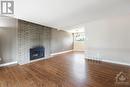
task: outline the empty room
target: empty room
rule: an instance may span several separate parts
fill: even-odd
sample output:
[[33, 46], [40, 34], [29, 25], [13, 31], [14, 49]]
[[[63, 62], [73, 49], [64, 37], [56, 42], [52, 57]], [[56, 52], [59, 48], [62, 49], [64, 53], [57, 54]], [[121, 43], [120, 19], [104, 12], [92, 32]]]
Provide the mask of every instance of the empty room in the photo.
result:
[[0, 0], [0, 87], [130, 87], [130, 0]]

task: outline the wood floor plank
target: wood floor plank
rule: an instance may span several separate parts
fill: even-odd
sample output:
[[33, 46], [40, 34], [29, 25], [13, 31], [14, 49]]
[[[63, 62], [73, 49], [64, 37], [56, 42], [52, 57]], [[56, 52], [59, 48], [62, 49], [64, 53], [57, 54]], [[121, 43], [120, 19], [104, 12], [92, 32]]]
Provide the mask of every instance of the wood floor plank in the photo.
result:
[[[128, 66], [126, 66], [114, 64], [102, 62], [89, 60], [85, 59], [84, 54], [83, 52], [71, 52], [67, 53], [55, 56], [46, 60], [43, 60], [20, 66], [19, 64], [18, 66], [6, 67], [0, 68], [0, 87], [115, 87], [115, 78], [118, 73], [122, 71], [125, 73], [127, 73], [129, 78], [130, 78], [130, 67]], [[128, 86], [124, 86], [122, 87], [126, 87]]]

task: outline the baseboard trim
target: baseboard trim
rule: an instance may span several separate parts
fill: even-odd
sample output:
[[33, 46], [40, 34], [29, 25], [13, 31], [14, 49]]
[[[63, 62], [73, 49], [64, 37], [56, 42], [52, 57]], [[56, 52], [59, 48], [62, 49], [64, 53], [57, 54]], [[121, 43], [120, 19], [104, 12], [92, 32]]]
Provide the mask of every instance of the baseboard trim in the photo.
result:
[[130, 64], [121, 62], [114, 61], [108, 60], [101, 60], [101, 61], [110, 63], [123, 65], [130, 66]]
[[[119, 62], [115, 61], [107, 60], [96, 59], [92, 59], [93, 60], [98, 61], [110, 63], [123, 65], [130, 66], [130, 64], [128, 63]], [[91, 59], [90, 57], [85, 59]]]
[[17, 63], [19, 62], [15, 61], [13, 62], [12, 62], [0, 64], [0, 67], [2, 67], [14, 65], [19, 64]]
[[56, 55], [65, 53], [73, 51], [74, 50], [69, 50], [60, 52], [54, 53], [52, 53], [51, 56], [55, 56]]
[[69, 51], [65, 51], [56, 53], [50, 54], [50, 56], [37, 59], [29, 61], [27, 63], [23, 63], [21, 64], [20, 62], [20, 65], [24, 65], [30, 63], [39, 61], [44, 60], [51, 58], [55, 55], [61, 54], [64, 53], [71, 52], [73, 50], [67, 50]]

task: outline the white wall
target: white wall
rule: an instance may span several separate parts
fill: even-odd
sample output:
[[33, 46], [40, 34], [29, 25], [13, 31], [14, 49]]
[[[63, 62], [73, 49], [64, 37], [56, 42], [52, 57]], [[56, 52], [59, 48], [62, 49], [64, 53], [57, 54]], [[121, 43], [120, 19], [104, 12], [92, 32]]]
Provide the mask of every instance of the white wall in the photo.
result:
[[85, 41], [83, 40], [76, 40], [77, 36], [76, 37], [77, 34], [78, 33], [80, 35], [79, 39], [80, 38], [84, 37], [82, 36], [86, 34], [83, 32], [77, 32], [76, 34], [75, 32], [74, 35], [74, 40], [73, 51], [85, 51]]
[[83, 41], [74, 41], [74, 44], [73, 51], [85, 51], [85, 42]]
[[87, 24], [86, 27], [86, 39], [87, 37], [86, 46], [86, 57], [90, 58], [94, 57], [96, 58], [100, 58], [101, 60], [105, 60], [110, 61], [124, 63], [129, 64], [130, 62], [130, 16], [124, 16], [122, 17], [116, 17], [105, 19], [95, 21]]
[[2, 58], [2, 64], [4, 62], [8, 62], [17, 61], [16, 56], [16, 37], [15, 32], [16, 34], [16, 29], [14, 28], [0, 28], [0, 58]]
[[72, 50], [73, 48], [73, 35], [71, 33], [61, 30], [52, 29], [51, 32], [51, 54], [65, 51]]
[[2, 59], [1, 63], [12, 62], [18, 61], [17, 60], [16, 54], [17, 50], [16, 47], [17, 49], [16, 44], [16, 33], [17, 23], [17, 19], [12, 18], [8, 17], [1, 16], [0, 19], [0, 58]]

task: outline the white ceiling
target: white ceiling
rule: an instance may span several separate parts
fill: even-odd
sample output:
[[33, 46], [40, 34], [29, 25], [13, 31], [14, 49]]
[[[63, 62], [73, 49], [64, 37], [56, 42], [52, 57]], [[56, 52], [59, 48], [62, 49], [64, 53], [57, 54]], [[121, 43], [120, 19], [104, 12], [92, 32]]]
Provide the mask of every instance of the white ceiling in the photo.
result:
[[83, 27], [78, 27], [76, 28], [68, 29], [64, 30], [71, 33], [76, 33], [81, 32], [79, 33], [84, 32], [85, 32], [85, 28]]
[[14, 0], [15, 4], [15, 12], [14, 17], [25, 20], [43, 25], [44, 25], [61, 29], [65, 29], [88, 22], [95, 20], [112, 16], [128, 15], [130, 12], [130, 0]]

